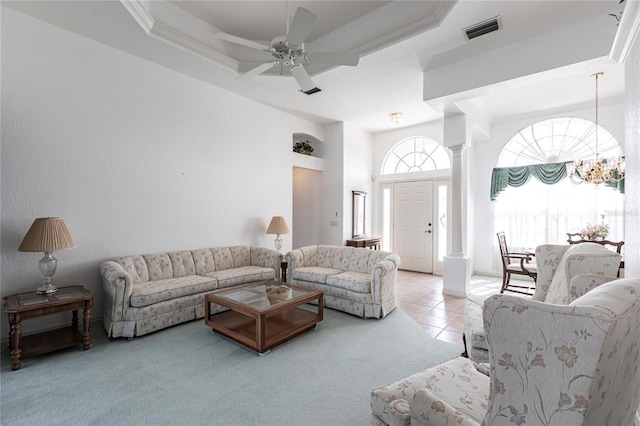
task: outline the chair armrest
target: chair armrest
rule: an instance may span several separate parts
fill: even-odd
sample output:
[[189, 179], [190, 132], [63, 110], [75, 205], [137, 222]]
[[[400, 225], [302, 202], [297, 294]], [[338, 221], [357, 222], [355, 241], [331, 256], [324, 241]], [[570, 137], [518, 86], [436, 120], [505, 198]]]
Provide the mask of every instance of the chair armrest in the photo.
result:
[[547, 244], [536, 247], [535, 253], [537, 269], [536, 288], [532, 300], [543, 301], [546, 297], [550, 285], [560, 263], [562, 257], [569, 246], [567, 245], [557, 245]]
[[100, 272], [102, 277], [104, 301], [104, 313], [113, 320], [122, 320], [124, 310], [130, 306], [129, 303], [132, 290], [132, 279], [129, 273], [127, 273], [121, 265], [113, 261], [105, 261], [100, 266]]
[[411, 426], [411, 418], [409, 406], [409, 402], [403, 399], [397, 399], [390, 402], [389, 406], [389, 410], [390, 420], [389, 426]]
[[[449, 425], [476, 426], [480, 424], [473, 419], [457, 410], [445, 401], [439, 398], [428, 390], [423, 388], [416, 391], [410, 403], [410, 411], [412, 420], [412, 424], [437, 425]], [[462, 399], [465, 395], [460, 395]]]
[[570, 303], [600, 285], [617, 279], [618, 278], [605, 276], [597, 274], [582, 274], [577, 276], [576, 276], [571, 280], [569, 298], [569, 303]]

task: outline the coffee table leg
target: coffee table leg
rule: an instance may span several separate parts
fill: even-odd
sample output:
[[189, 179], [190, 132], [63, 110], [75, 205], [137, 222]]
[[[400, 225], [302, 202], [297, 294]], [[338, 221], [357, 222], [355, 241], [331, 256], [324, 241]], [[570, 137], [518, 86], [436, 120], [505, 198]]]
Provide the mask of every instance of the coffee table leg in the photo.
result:
[[10, 331], [12, 351], [11, 350], [12, 361], [11, 370], [16, 370], [20, 369], [21, 365], [20, 361], [21, 355], [20, 343], [21, 331], [21, 317], [17, 314], [9, 314], [9, 319], [11, 331]]

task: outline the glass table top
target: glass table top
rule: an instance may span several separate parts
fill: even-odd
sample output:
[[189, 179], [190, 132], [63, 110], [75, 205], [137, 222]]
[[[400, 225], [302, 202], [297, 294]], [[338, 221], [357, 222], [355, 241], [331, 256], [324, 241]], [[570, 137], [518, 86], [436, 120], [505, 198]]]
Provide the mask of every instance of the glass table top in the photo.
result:
[[274, 282], [264, 282], [230, 291], [219, 293], [215, 296], [227, 299], [247, 305], [257, 309], [264, 309], [299, 297], [308, 295], [310, 292], [303, 289], [293, 288]]
[[82, 297], [84, 295], [75, 288], [72, 287], [68, 288], [61, 288], [55, 293], [49, 295], [33, 293], [25, 293], [17, 295], [16, 299], [17, 299], [18, 306], [23, 307], [44, 303], [48, 303]]

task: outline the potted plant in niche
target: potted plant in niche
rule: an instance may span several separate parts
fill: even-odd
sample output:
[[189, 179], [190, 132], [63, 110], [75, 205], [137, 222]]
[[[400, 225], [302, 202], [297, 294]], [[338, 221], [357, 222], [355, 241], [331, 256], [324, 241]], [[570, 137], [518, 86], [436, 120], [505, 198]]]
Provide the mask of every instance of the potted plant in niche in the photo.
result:
[[294, 152], [307, 155], [311, 155], [311, 154], [314, 150], [313, 146], [308, 142], [310, 141], [297, 141], [293, 146], [293, 152]]

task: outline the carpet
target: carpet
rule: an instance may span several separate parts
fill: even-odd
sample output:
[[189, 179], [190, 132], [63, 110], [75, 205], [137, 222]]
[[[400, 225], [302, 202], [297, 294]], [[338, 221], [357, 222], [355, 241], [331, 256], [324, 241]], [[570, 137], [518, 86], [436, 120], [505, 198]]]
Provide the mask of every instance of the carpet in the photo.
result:
[[131, 340], [121, 339], [108, 340], [100, 323], [92, 329], [92, 349], [83, 352], [76, 347], [24, 360], [20, 370], [11, 371], [9, 350], [3, 344], [0, 379], [1, 391], [0, 424], [5, 425], [198, 425], [202, 424], [243, 425], [370, 425], [370, 391], [460, 355], [455, 346], [432, 338], [402, 310], [398, 308], [382, 320], [367, 320], [326, 308], [324, 319], [315, 329], [277, 347], [262, 357], [210, 331], [200, 319]]

